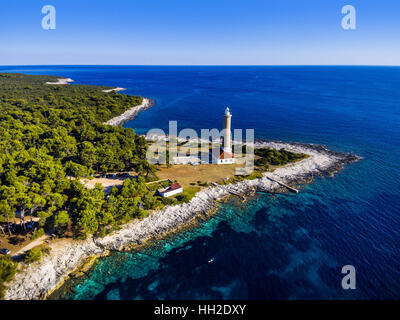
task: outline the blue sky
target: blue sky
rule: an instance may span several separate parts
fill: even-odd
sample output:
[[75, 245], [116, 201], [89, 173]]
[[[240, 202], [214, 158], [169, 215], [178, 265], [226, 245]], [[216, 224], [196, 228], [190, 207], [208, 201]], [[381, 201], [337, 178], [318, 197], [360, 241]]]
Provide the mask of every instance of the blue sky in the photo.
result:
[[[110, 1], [88, 0], [2, 0], [0, 15], [0, 65], [68, 64], [165, 65], [359, 65], [400, 65], [400, 1], [394, 0], [240, 0], [116, 0]], [[341, 26], [341, 8], [349, 3], [357, 9], [357, 30], [344, 30]], [[56, 8], [57, 30], [42, 30], [42, 7], [49, 4]]]

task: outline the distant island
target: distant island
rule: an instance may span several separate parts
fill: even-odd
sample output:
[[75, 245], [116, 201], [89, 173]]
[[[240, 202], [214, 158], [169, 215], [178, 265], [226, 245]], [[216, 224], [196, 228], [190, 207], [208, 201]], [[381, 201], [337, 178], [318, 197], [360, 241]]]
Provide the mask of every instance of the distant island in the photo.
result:
[[[357, 156], [328, 150], [324, 147], [308, 144], [262, 141], [255, 142], [256, 172], [246, 176], [235, 176], [234, 170], [238, 165], [232, 163], [221, 168], [211, 164], [153, 165], [146, 160], [146, 151], [152, 142], [121, 125], [134, 117], [137, 113], [155, 105], [151, 99], [120, 94], [118, 90], [103, 86], [69, 85], [72, 80], [58, 77], [2, 73], [0, 77], [0, 149], [0, 246], [11, 250], [11, 255], [0, 256], [0, 296], [9, 299], [38, 299], [46, 297], [75, 271], [94, 257], [134, 245], [141, 246], [149, 238], [162, 236], [194, 221], [197, 215], [207, 216], [216, 209], [216, 201], [232, 195], [239, 196], [242, 200], [256, 192], [286, 192], [303, 183], [310, 183], [315, 175], [332, 174], [341, 168], [343, 164], [358, 160]], [[167, 192], [180, 189], [169, 196], [165, 196]]]

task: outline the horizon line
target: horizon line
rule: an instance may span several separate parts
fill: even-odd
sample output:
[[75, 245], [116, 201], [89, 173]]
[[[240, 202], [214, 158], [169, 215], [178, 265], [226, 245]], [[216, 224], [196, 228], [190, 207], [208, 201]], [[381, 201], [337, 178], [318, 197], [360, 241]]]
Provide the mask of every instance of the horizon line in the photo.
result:
[[373, 64], [369, 65], [365, 64], [284, 64], [280, 65], [276, 64], [271, 65], [265, 64], [231, 64], [233, 65], [225, 64], [25, 64], [9, 64], [4, 65], [0, 65], [0, 67], [20, 67], [51, 66], [106, 66], [121, 66], [144, 67], [208, 67], [400, 67], [400, 65]]

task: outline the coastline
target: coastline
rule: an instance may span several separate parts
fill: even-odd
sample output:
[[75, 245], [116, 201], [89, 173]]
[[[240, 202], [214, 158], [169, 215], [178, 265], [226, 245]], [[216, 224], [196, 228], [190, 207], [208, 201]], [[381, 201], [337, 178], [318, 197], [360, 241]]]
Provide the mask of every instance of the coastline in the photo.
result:
[[127, 89], [125, 88], [118, 87], [116, 88], [103, 90], [101, 91], [107, 93], [115, 91], [116, 92], [123, 91]]
[[51, 85], [66, 85], [75, 81], [70, 78], [59, 78], [57, 82], [46, 82], [46, 84]]
[[143, 98], [142, 104], [139, 105], [131, 108], [126, 111], [122, 114], [111, 119], [104, 123], [106, 125], [117, 126], [122, 125], [129, 121], [134, 119], [137, 114], [141, 111], [147, 110], [153, 106], [154, 106], [154, 101], [151, 99], [147, 98]]
[[[265, 172], [262, 178], [254, 180], [247, 180], [233, 184], [209, 187], [197, 193], [195, 197], [188, 203], [167, 207], [151, 213], [145, 218], [126, 224], [118, 231], [103, 238], [91, 238], [84, 241], [69, 241], [64, 245], [62, 241], [51, 245], [52, 251], [39, 262], [32, 265], [18, 273], [13, 281], [8, 285], [5, 296], [6, 300], [43, 299], [56, 289], [60, 287], [69, 276], [95, 257], [107, 255], [111, 251], [118, 251], [136, 245], [140, 245], [147, 240], [164, 236], [179, 229], [193, 222], [197, 217], [207, 215], [217, 208], [217, 202], [230, 195], [231, 191], [244, 195], [248, 195], [260, 190], [273, 193], [282, 191], [282, 186], [268, 178], [276, 179], [292, 186], [311, 182], [315, 176], [327, 175], [331, 176], [346, 164], [360, 160], [357, 156], [333, 151], [319, 145], [259, 140], [254, 143], [256, 148], [266, 147], [281, 148], [296, 152], [308, 154], [309, 158], [278, 168], [273, 172]], [[122, 115], [107, 122], [120, 123], [135, 115], [144, 108], [143, 104], [129, 110]]]

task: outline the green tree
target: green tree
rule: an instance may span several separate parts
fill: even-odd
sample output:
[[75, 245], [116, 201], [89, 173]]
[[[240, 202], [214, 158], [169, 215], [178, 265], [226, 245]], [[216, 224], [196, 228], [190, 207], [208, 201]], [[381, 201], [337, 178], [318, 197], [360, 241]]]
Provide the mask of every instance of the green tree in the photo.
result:
[[95, 166], [97, 162], [97, 158], [96, 149], [90, 141], [83, 141], [80, 146], [80, 151], [79, 155], [81, 163], [86, 166], [90, 168], [95, 168]]
[[1, 186], [0, 188], [1, 200], [0, 202], [1, 214], [5, 216], [7, 220], [7, 227], [10, 234], [11, 234], [10, 218], [13, 217], [15, 223], [15, 206], [17, 202], [16, 201], [16, 191], [14, 187]]
[[44, 197], [43, 197], [39, 194], [31, 191], [28, 195], [30, 199], [31, 204], [30, 209], [30, 217], [31, 225], [33, 222], [33, 214], [44, 207], [46, 205], [46, 201]]
[[31, 199], [27, 194], [23, 193], [18, 193], [16, 196], [17, 205], [19, 206], [20, 212], [20, 225], [21, 229], [24, 228], [25, 228], [25, 214], [26, 210], [31, 208]]
[[88, 174], [88, 170], [87, 167], [84, 166], [73, 162], [72, 161], [68, 161], [65, 165], [65, 170], [66, 174], [72, 178], [72, 177], [77, 178], [85, 176]]
[[88, 195], [83, 197], [77, 201], [75, 210], [76, 222], [76, 227], [79, 234], [81, 238], [86, 238], [88, 234], [94, 234], [98, 229], [99, 225], [98, 221], [97, 216], [100, 210], [97, 203], [96, 204], [96, 199]]
[[18, 267], [17, 263], [13, 262], [10, 256], [0, 256], [0, 299], [4, 299], [4, 294], [5, 288], [4, 283], [7, 282], [11, 281], [13, 279]]
[[67, 211], [60, 211], [56, 213], [54, 217], [54, 228], [62, 228], [67, 226], [70, 219], [69, 215]]
[[32, 248], [24, 254], [24, 262], [28, 264], [31, 263], [35, 262], [40, 260], [42, 256], [42, 253], [40, 249], [38, 248]]
[[1, 201], [0, 199], [0, 217], [3, 217], [7, 222], [7, 229], [9, 233], [10, 236], [11, 234], [10, 222], [10, 218], [13, 214], [13, 211], [7, 200], [2, 199]]

